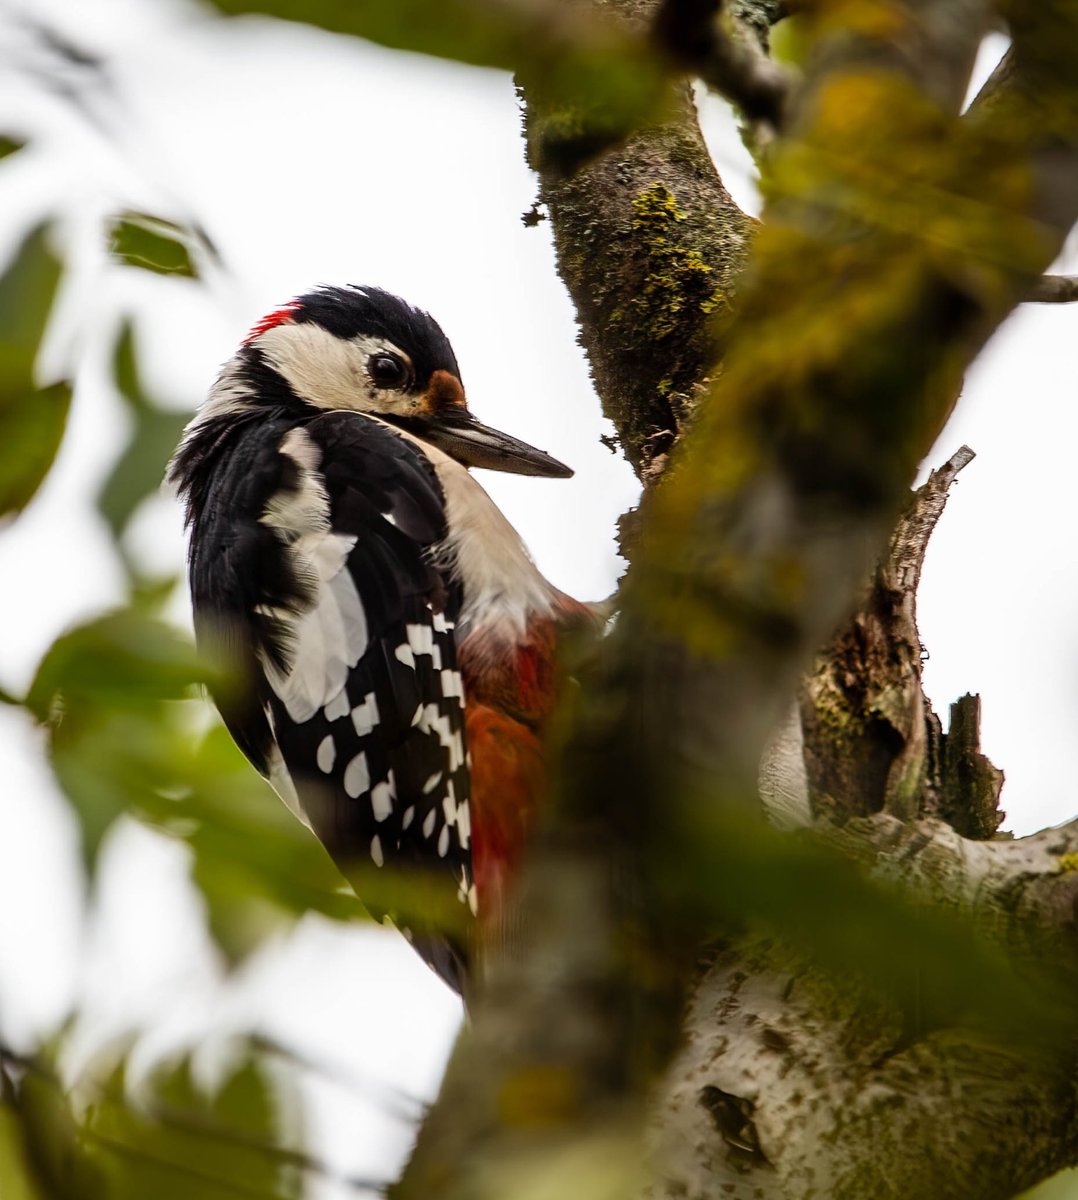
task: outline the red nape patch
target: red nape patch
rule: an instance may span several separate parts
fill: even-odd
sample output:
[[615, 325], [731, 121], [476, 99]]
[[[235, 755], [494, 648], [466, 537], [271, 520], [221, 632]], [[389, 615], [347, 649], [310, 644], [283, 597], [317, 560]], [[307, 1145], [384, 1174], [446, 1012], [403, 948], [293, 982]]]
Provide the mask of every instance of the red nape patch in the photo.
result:
[[263, 317], [250, 331], [244, 339], [244, 345], [248, 344], [265, 332], [274, 327], [291, 320], [298, 307], [296, 303], [292, 302]]

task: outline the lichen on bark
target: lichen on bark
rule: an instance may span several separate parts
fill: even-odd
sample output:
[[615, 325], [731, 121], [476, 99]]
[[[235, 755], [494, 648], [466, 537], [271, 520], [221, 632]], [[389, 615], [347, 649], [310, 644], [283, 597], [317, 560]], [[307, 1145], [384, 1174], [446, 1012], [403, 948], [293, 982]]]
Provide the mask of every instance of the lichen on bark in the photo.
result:
[[[993, 839], [997, 777], [979, 756], [970, 710], [946, 739], [923, 701], [914, 615], [904, 607], [917, 582], [891, 571], [831, 673], [821, 721], [796, 748], [837, 760], [833, 735], [864, 769], [816, 773], [835, 821], [817, 820], [810, 841], [765, 830], [752, 787], [766, 738], [812, 655], [856, 601], [973, 356], [1050, 260], [1078, 213], [1078, 125], [1073, 72], [1032, 16], [1015, 27], [1034, 80], [1045, 74], [1053, 110], [1041, 128], [1039, 90], [1026, 84], [969, 122], [956, 118], [960, 91], [988, 9], [978, 0], [872, 0], [837, 6], [808, 3], [814, 50], [767, 176], [767, 220], [759, 236], [722, 187], [700, 137], [687, 88], [673, 84], [663, 119], [571, 170], [557, 155], [587, 123], [526, 85], [529, 147], [598, 391], [633, 465], [646, 479], [696, 411], [676, 467], [652, 490], [618, 620], [600, 648], [601, 665], [572, 690], [573, 710], [553, 755], [552, 806], [522, 875], [517, 943], [503, 959], [445, 1095], [475, 1120], [452, 1128], [452, 1181], [441, 1193], [471, 1200], [478, 1161], [560, 1164], [616, 1127], [626, 1158], [635, 1150], [646, 1091], [675, 1046], [674, 1021], [694, 982], [684, 948], [723, 938], [702, 979], [663, 1111], [682, 1159], [660, 1166], [653, 1195], [773, 1198], [1005, 1196], [1076, 1156], [1071, 1016], [1051, 968], [1075, 959], [1078, 830], [1032, 845]], [[588, 1100], [540, 1139], [499, 1122], [497, 1098], [508, 1074], [540, 1058], [589, 1080]], [[737, 287], [737, 311], [716, 370], [713, 312], [726, 313]], [[415, 1181], [441, 1178], [448, 1158], [433, 1137]], [[598, 7], [646, 21], [648, 0], [607, 0]], [[810, 805], [794, 787], [786, 824]]]
[[627, 458], [641, 475], [670, 449], [683, 428], [716, 355], [715, 341], [719, 320], [730, 311], [737, 279], [747, 259], [754, 223], [741, 212], [720, 181], [700, 134], [688, 86], [673, 85], [665, 122], [642, 130], [567, 177], [541, 149], [553, 125], [561, 130], [567, 117], [546, 107], [542, 96], [528, 92], [527, 122], [530, 159], [540, 173], [540, 196], [550, 212], [560, 272], [578, 311], [581, 344], [586, 351], [597, 390]]

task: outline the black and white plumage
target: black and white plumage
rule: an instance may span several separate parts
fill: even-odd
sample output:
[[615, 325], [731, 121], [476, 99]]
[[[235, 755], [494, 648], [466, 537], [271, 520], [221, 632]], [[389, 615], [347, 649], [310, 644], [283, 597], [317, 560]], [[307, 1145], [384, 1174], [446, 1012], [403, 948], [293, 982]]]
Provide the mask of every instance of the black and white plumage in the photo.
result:
[[[238, 683], [215, 696], [227, 726], [244, 753], [319, 837], [361, 894], [370, 900], [369, 876], [384, 866], [418, 874], [429, 886], [421, 896], [453, 896], [465, 913], [477, 911], [464, 691], [457, 649], [470, 632], [508, 648], [533, 619], [546, 619], [562, 599], [535, 568], [512, 528], [464, 468], [483, 465], [535, 474], [566, 475], [568, 470], [545, 454], [477, 423], [467, 410], [455, 356], [442, 331], [428, 315], [377, 289], [323, 287], [263, 319], [223, 371], [172, 460], [170, 475], [186, 503], [191, 540], [189, 569], [197, 641], [207, 653], [228, 662]], [[402, 914], [414, 945], [443, 978], [460, 991], [468, 938], [446, 934], [444, 907], [428, 921], [420, 910]], [[400, 909], [381, 903], [375, 887], [373, 910]]]

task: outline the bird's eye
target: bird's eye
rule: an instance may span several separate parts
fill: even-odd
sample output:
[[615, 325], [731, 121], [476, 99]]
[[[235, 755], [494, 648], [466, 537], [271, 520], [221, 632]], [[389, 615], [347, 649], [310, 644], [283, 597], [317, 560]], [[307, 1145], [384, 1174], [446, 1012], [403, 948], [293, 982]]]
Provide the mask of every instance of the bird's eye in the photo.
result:
[[407, 364], [398, 356], [386, 353], [371, 356], [368, 360], [367, 367], [368, 374], [375, 385], [380, 388], [398, 388], [406, 384], [409, 380], [410, 373]]

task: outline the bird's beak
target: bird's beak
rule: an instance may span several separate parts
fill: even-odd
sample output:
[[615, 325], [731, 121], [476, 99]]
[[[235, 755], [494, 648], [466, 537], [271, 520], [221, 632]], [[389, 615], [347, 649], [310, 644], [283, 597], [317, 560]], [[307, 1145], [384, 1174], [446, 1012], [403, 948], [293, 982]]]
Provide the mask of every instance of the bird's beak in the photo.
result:
[[574, 474], [573, 470], [544, 452], [506, 434], [481, 424], [464, 408], [435, 414], [423, 422], [422, 437], [466, 466], [483, 468], [524, 475], [558, 478], [568, 478]]

